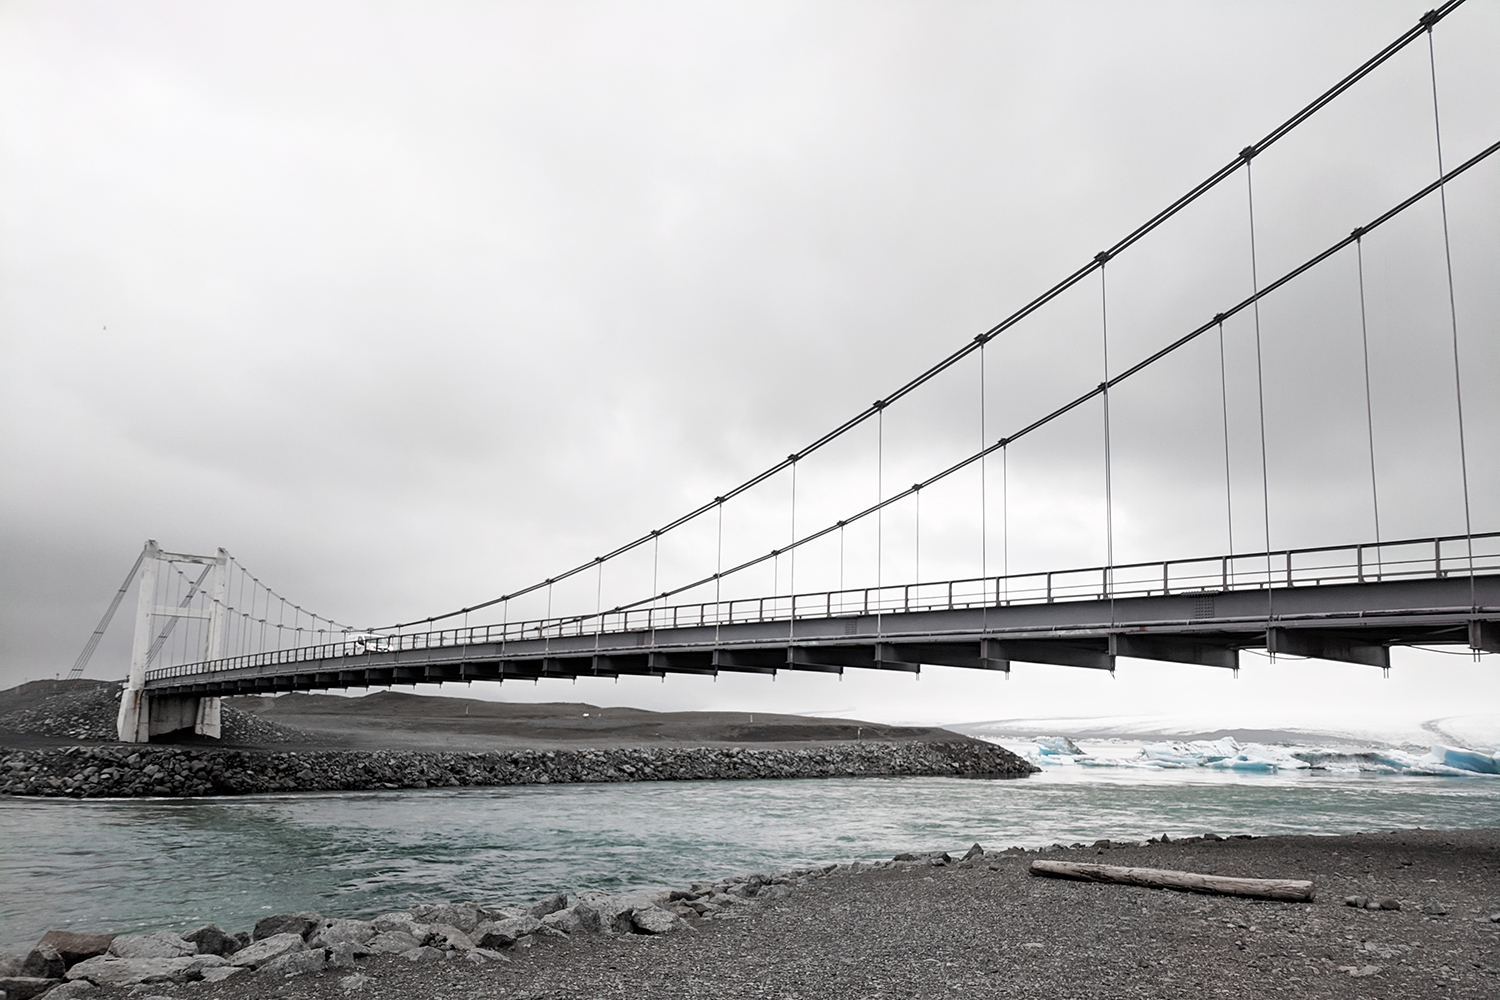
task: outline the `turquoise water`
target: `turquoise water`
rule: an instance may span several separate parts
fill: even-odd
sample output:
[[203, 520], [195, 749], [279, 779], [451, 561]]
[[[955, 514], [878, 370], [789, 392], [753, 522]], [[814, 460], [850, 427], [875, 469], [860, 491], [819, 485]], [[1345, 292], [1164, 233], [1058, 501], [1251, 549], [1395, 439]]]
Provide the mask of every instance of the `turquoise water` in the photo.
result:
[[1345, 833], [1410, 827], [1449, 828], [1500, 826], [1500, 779], [1310, 773], [1248, 774], [1191, 769], [1161, 772], [1070, 767], [1009, 781], [920, 778], [566, 785], [166, 800], [0, 799], [0, 950], [21, 951], [50, 927], [121, 932], [190, 926], [213, 920], [234, 931], [269, 913], [311, 909], [344, 916], [369, 916], [426, 900], [472, 898], [495, 903], [529, 901], [552, 891], [679, 885], [701, 878], [922, 850], [961, 850], [976, 841], [989, 848], [1203, 833]]

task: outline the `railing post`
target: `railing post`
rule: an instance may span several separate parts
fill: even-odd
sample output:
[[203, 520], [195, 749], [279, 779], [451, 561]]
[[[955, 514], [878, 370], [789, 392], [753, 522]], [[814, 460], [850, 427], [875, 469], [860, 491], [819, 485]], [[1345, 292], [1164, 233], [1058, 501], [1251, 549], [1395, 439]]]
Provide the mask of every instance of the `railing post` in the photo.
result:
[[1441, 538], [1434, 538], [1434, 573], [1435, 577], [1441, 578], [1442, 574], [1441, 557]]
[[1053, 575], [1051, 571], [1046, 572], [1046, 603], [1052, 603]]

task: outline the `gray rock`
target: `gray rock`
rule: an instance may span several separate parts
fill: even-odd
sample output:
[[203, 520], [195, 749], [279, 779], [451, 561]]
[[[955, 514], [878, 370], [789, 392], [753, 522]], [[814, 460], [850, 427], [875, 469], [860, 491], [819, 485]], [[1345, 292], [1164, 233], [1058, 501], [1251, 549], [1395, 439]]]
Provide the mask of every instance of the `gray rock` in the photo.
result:
[[286, 954], [305, 950], [307, 946], [300, 935], [294, 932], [284, 932], [255, 942], [235, 953], [230, 959], [232, 965], [256, 968]]
[[475, 902], [461, 902], [420, 905], [412, 907], [412, 913], [417, 922], [431, 924], [443, 924], [455, 927], [466, 933], [472, 932], [478, 925], [490, 917], [485, 910]]
[[70, 967], [80, 961], [107, 953], [114, 936], [110, 934], [84, 934], [55, 930], [50, 930], [44, 934], [39, 943], [46, 943], [55, 948], [62, 957], [66, 965]]
[[27, 1000], [40, 996], [59, 984], [60, 980], [56, 978], [23, 976], [0, 977], [0, 991], [10, 1000]]
[[104, 955], [80, 962], [68, 970], [66, 978], [70, 980], [87, 980], [99, 986], [132, 986], [146, 983], [187, 982], [202, 979], [208, 969], [225, 965], [226, 960], [218, 956], [200, 955], [165, 958], [122, 958]]
[[309, 945], [316, 947], [331, 947], [336, 944], [348, 942], [362, 945], [370, 941], [377, 933], [372, 922], [350, 919], [336, 919], [327, 922], [309, 938]]
[[361, 954], [367, 954], [368, 950], [352, 941], [341, 941], [328, 948], [328, 965], [332, 968], [351, 968], [355, 966], [355, 959]]
[[457, 950], [468, 950], [476, 945], [470, 936], [452, 925], [434, 924], [430, 927], [425, 943], [431, 946], [442, 949]]
[[443, 952], [435, 948], [422, 946], [401, 953], [402, 958], [414, 964], [425, 964], [442, 960]]
[[40, 942], [26, 957], [19, 971], [20, 977], [61, 980], [66, 972], [66, 963], [55, 947], [45, 942]]
[[180, 935], [183, 940], [194, 944], [199, 954], [209, 954], [226, 956], [240, 950], [241, 945], [237, 939], [214, 924], [206, 924]]
[[1368, 908], [1374, 910], [1400, 911], [1401, 907], [1401, 903], [1397, 899], [1390, 897], [1385, 897], [1378, 900], [1373, 900], [1367, 904]]
[[417, 937], [424, 936], [426, 932], [425, 925], [421, 925], [409, 911], [398, 911], [379, 916], [370, 921], [371, 926], [376, 934], [392, 931], [399, 931]]
[[488, 921], [475, 928], [470, 946], [476, 945], [491, 950], [512, 945], [520, 938], [534, 932], [543, 926], [542, 922], [535, 917], [528, 915], [497, 921]]
[[785, 898], [791, 896], [791, 890], [789, 886], [778, 884], [774, 884], [761, 887], [755, 898], [759, 900], [771, 901]]
[[539, 919], [556, 912], [566, 909], [568, 905], [568, 893], [559, 893], [541, 900], [531, 905], [528, 909], [530, 915]]
[[290, 976], [322, 971], [328, 966], [324, 953], [321, 949], [308, 949], [301, 951], [297, 951], [285, 953], [257, 967], [256, 974], [266, 976]]
[[197, 953], [196, 945], [169, 931], [160, 931], [147, 934], [128, 934], [116, 936], [109, 945], [108, 954], [115, 957], [136, 959], [171, 958], [191, 956]]
[[9, 977], [19, 974], [21, 967], [24, 962], [24, 957], [8, 954], [0, 954], [0, 978]]
[[547, 915], [541, 919], [542, 926], [562, 933], [570, 935], [584, 931], [574, 907], [569, 907]]
[[244, 967], [228, 965], [207, 968], [203, 969], [202, 979], [207, 982], [218, 982], [249, 971]]
[[1449, 910], [1447, 906], [1440, 902], [1428, 902], [1421, 905], [1421, 910], [1424, 915], [1433, 916], [1445, 916], [1449, 914]]
[[616, 895], [593, 893], [582, 896], [572, 910], [578, 918], [580, 929], [592, 933], [628, 933], [633, 931], [632, 912], [638, 908], [656, 906], [660, 894], [652, 892], [637, 892]]
[[61, 983], [44, 995], [49, 1000], [74, 1000], [87, 995], [98, 988], [86, 979]]
[[1361, 909], [1366, 908], [1369, 902], [1369, 897], [1360, 895], [1351, 895], [1345, 897], [1344, 901], [1345, 905]]
[[361, 973], [357, 973], [345, 977], [339, 980], [339, 984], [342, 991], [347, 993], [362, 990], [367, 986], [370, 980], [367, 975]]
[[659, 907], [642, 907], [633, 911], [631, 916], [634, 929], [640, 933], [651, 934], [661, 934], [668, 933], [685, 925], [681, 918]]
[[[974, 843], [963, 856], [962, 861], [972, 861], [979, 858], [983, 858], [985, 851], [978, 843]], [[1097, 842], [1095, 846], [1110, 846], [1108, 841]]]
[[480, 965], [492, 962], [509, 962], [510, 958], [499, 952], [483, 948], [476, 947], [464, 953], [464, 959], [472, 964]]
[[421, 939], [401, 931], [389, 931], [375, 935], [365, 946], [374, 954], [401, 954], [417, 948], [423, 945]]
[[294, 933], [305, 939], [311, 933], [325, 922], [321, 915], [309, 910], [294, 914], [281, 914], [263, 918], [255, 924], [251, 937], [257, 941], [288, 933]]

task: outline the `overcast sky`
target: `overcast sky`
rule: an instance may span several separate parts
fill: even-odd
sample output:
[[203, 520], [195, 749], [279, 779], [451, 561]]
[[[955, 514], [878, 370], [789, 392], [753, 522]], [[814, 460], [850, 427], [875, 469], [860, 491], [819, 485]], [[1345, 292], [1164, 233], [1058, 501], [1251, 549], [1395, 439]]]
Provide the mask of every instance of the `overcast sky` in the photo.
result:
[[[549, 576], [655, 527], [787, 455], [993, 324], [1205, 177], [1412, 24], [1431, 1], [1298, 3], [37, 3], [0, 0], [0, 458], [5, 486], [0, 506], [0, 686], [66, 672], [146, 537], [179, 552], [225, 548], [284, 594], [326, 615], [366, 626], [447, 611]], [[1343, 724], [1467, 714], [1500, 698], [1493, 662], [1399, 650], [1391, 682], [1368, 669], [1248, 659], [1239, 681], [1216, 671], [1126, 662], [1117, 677], [1023, 665], [1011, 681], [934, 668], [921, 680], [863, 675], [475, 687], [487, 697], [858, 714], [893, 721], [1152, 712], [1227, 724]], [[1262, 307], [1272, 546], [1373, 539], [1355, 257], [1345, 252]], [[1381, 532], [1387, 538], [1463, 531], [1447, 293], [1437, 201], [1430, 200], [1364, 242]], [[1435, 177], [1427, 47], [1417, 44], [1254, 163], [1259, 276], [1264, 284]], [[1228, 549], [1217, 339], [1207, 338], [1113, 394], [1115, 558], [1125, 560], [1216, 554]], [[1102, 412], [1095, 403], [1015, 448], [1008, 460], [1002, 544], [998, 470], [988, 463], [988, 550], [982, 555], [977, 472], [924, 494], [920, 528], [923, 579], [1103, 562]], [[1249, 293], [1246, 188], [1241, 174], [1109, 267], [1110, 367], [1130, 364]], [[1474, 529], [1500, 527], [1500, 156], [1449, 188]], [[986, 350], [985, 429], [992, 441], [1102, 378], [1099, 284], [1092, 280]], [[1451, 167], [1500, 137], [1500, 6], [1473, 1], [1436, 30], [1445, 162]], [[976, 450], [981, 434], [977, 357], [887, 411], [882, 476], [889, 492]], [[1225, 326], [1235, 548], [1264, 545], [1252, 325], [1244, 316]], [[798, 469], [798, 528], [819, 527], [870, 503], [877, 493], [873, 423]], [[784, 543], [791, 526], [784, 475], [726, 511], [726, 562]], [[908, 505], [884, 520], [879, 570], [888, 583], [918, 573], [916, 511]], [[662, 587], [713, 571], [712, 524], [662, 543]], [[635, 558], [606, 571], [606, 605], [650, 593], [650, 560]], [[799, 556], [797, 589], [838, 585], [840, 561], [832, 543]], [[846, 583], [874, 582], [876, 538], [870, 525], [846, 536]], [[88, 674], [123, 676], [130, 618], [123, 612]], [[789, 585], [785, 564], [734, 583], [745, 594]], [[591, 610], [596, 580], [557, 592], [558, 610]]]

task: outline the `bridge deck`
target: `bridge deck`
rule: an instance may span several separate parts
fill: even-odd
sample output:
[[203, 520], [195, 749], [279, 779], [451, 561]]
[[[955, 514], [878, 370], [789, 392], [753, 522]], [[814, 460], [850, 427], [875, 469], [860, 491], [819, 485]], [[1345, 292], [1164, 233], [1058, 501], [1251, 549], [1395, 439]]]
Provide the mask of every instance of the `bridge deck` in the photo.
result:
[[831, 672], [857, 667], [915, 672], [924, 664], [1006, 671], [1012, 661], [1112, 670], [1117, 656], [1235, 668], [1242, 648], [1266, 648], [1282, 654], [1388, 666], [1391, 645], [1461, 644], [1500, 653], [1500, 574], [1340, 585], [1329, 585], [798, 619], [728, 623], [486, 641], [443, 641], [462, 633], [446, 632], [402, 637], [402, 648], [357, 652], [348, 644], [285, 651], [283, 662], [209, 663], [154, 671], [146, 683], [150, 693], [206, 696], [514, 678], [774, 672], [784, 669]]

